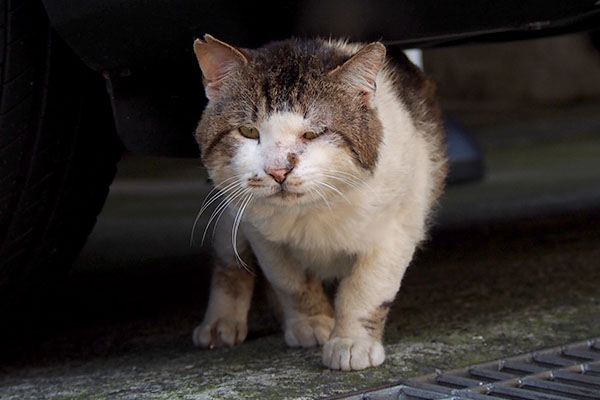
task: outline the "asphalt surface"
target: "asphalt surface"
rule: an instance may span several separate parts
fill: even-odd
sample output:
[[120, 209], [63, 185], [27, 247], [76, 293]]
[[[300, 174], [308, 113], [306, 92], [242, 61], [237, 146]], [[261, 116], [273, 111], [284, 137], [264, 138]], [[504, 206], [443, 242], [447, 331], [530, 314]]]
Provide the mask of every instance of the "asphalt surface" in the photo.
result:
[[[258, 291], [252, 311], [248, 342], [235, 349], [200, 351], [191, 345], [191, 330], [202, 318], [210, 272], [209, 247], [199, 246], [200, 228], [195, 245], [190, 246], [191, 226], [209, 185], [198, 161], [126, 156], [94, 232], [66, 282], [39, 311], [16, 345], [16, 351], [0, 365], [0, 399], [30, 399], [113, 398], [133, 399], [314, 398], [392, 382], [400, 378], [419, 375], [600, 335], [600, 120], [597, 103], [540, 112], [478, 110], [471, 107], [460, 116], [476, 135], [485, 153], [486, 179], [447, 188], [430, 238], [416, 256], [391, 313], [385, 335], [387, 359], [382, 368], [350, 373], [328, 371], [321, 366], [319, 349], [289, 349]], [[204, 228], [205, 218], [197, 225]]]

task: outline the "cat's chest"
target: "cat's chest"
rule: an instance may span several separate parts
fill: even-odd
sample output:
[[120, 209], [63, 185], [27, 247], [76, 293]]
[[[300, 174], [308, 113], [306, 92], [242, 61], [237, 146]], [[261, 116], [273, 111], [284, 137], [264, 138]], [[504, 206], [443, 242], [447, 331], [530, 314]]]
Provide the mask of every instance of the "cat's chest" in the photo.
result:
[[354, 263], [356, 256], [354, 252], [356, 238], [353, 232], [341, 221], [333, 215], [323, 215], [316, 212], [308, 214], [275, 218], [270, 220], [268, 233], [271, 235], [270, 239], [279, 243], [297, 263], [307, 270], [311, 271], [322, 279], [329, 279], [340, 278], [348, 274]]
[[298, 211], [276, 212], [268, 217], [254, 222], [253, 224], [264, 237], [273, 242], [278, 242], [298, 251], [313, 252], [324, 254], [353, 253], [354, 244], [360, 241], [360, 236], [364, 234], [367, 229], [364, 219], [356, 209], [350, 208], [338, 207], [333, 209], [327, 208]]
[[356, 255], [341, 251], [336, 252], [331, 249], [312, 249], [312, 250], [288, 248], [289, 253], [296, 262], [306, 270], [310, 272], [324, 280], [330, 280], [338, 278], [342, 278], [349, 275], [356, 260]]

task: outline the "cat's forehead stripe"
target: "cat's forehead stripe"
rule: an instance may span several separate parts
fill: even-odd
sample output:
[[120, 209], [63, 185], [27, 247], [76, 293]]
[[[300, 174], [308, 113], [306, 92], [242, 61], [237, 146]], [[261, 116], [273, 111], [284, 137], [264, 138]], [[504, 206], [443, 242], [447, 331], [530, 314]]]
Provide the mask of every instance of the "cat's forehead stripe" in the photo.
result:
[[286, 78], [281, 76], [276, 75], [266, 77], [261, 87], [261, 91], [265, 102], [265, 110], [267, 114], [295, 109], [302, 109], [306, 108], [308, 99], [302, 96], [303, 86], [300, 82], [292, 80], [285, 82]]
[[276, 111], [295, 110], [306, 110], [311, 101], [317, 93], [315, 83], [320, 80], [330, 71], [349, 57], [338, 50], [319, 41], [293, 41], [277, 42], [256, 50], [253, 60], [254, 75], [252, 79], [260, 86], [260, 93], [264, 100], [266, 114]]
[[273, 111], [271, 94], [270, 91], [270, 86], [268, 80], [264, 80], [261, 86], [261, 92], [264, 99], [265, 105], [266, 113], [269, 114]]

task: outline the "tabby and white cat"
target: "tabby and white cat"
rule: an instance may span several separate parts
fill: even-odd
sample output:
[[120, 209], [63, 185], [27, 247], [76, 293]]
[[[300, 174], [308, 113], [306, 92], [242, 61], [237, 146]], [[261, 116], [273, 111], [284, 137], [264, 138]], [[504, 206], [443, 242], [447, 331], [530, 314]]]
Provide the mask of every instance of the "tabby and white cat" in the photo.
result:
[[[329, 40], [291, 40], [274, 42], [255, 50], [236, 48], [207, 35], [193, 44], [204, 79], [205, 92], [209, 101], [196, 132], [204, 163], [227, 208], [217, 228], [214, 246], [216, 261], [208, 307], [203, 322], [193, 331], [194, 344], [203, 347], [234, 346], [244, 341], [247, 333], [247, 319], [254, 283], [252, 271], [255, 259], [274, 290], [281, 307], [286, 343], [291, 346], [323, 346], [323, 364], [330, 369], [357, 370], [380, 365], [386, 359], [382, 339], [385, 319], [418, 243], [424, 238], [428, 214], [442, 190], [447, 169], [440, 115], [434, 96], [434, 86], [401, 52], [397, 59], [386, 58], [386, 47], [378, 42], [365, 45]], [[325, 279], [340, 280], [333, 309], [320, 282]]]

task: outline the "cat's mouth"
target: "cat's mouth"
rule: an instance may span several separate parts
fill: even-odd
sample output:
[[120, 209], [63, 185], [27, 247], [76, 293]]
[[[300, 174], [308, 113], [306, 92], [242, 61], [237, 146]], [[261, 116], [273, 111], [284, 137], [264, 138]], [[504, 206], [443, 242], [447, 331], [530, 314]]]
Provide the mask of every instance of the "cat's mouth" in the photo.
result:
[[304, 195], [304, 193], [300, 193], [292, 192], [289, 191], [284, 188], [280, 188], [279, 191], [276, 192], [268, 196], [270, 198], [289, 199], [293, 199], [298, 198]]

